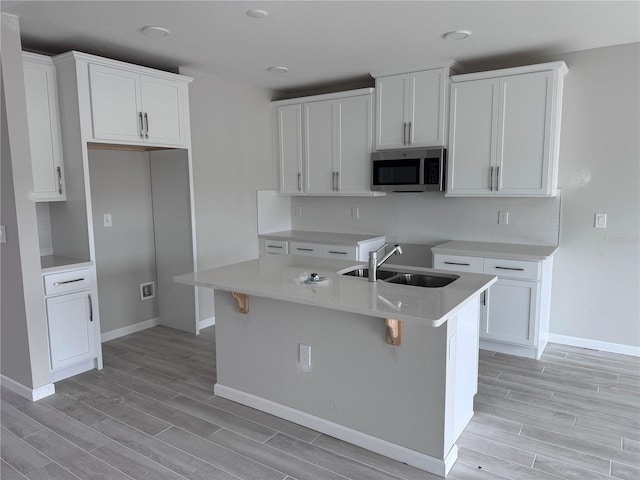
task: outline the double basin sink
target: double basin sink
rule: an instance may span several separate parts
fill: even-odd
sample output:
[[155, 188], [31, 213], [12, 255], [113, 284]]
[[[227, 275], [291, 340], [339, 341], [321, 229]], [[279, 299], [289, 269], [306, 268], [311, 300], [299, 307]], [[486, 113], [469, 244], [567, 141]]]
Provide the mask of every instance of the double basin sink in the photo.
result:
[[[378, 279], [388, 283], [430, 288], [439, 288], [448, 285], [459, 278], [459, 275], [435, 274], [429, 274], [407, 273], [400, 271], [378, 269], [377, 274]], [[344, 275], [357, 277], [368, 278], [368, 268], [356, 268], [341, 274]]]

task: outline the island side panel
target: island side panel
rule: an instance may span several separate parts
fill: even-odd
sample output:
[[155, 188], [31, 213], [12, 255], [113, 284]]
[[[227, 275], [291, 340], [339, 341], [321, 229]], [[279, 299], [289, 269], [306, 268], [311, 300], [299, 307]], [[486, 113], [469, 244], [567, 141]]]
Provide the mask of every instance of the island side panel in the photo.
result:
[[[437, 328], [405, 322], [403, 343], [399, 347], [386, 343], [386, 329], [383, 319], [252, 296], [249, 314], [240, 314], [230, 292], [215, 290], [217, 371], [218, 384], [283, 405], [442, 460], [449, 452], [450, 445], [445, 449], [445, 433], [448, 327], [447, 323]], [[311, 372], [304, 372], [298, 362], [299, 344], [311, 345]]]

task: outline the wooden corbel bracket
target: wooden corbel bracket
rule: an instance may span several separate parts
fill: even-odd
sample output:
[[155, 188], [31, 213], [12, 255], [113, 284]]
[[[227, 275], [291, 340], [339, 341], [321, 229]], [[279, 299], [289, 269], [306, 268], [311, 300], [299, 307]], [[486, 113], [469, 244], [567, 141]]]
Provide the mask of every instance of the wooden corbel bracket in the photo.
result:
[[385, 324], [387, 328], [387, 343], [397, 346], [401, 345], [402, 341], [403, 331], [403, 321], [392, 319], [385, 319]]
[[237, 301], [239, 313], [246, 314], [249, 312], [249, 295], [236, 292], [231, 292], [232, 297]]

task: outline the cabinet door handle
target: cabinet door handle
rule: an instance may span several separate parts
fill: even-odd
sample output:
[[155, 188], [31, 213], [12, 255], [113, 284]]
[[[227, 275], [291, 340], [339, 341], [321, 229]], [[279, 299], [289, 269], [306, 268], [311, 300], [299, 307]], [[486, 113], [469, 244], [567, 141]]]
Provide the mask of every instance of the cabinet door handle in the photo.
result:
[[412, 142], [411, 132], [412, 128], [412, 122], [408, 122], [408, 134], [407, 143], [409, 146]]
[[470, 266], [470, 264], [468, 263], [463, 263], [453, 262], [445, 261], [444, 264], [451, 265], [466, 266]]
[[303, 248], [297, 247], [296, 250], [301, 251], [307, 251], [312, 252], [315, 250], [311, 248]]
[[499, 191], [500, 187], [500, 166], [497, 166], [496, 169], [496, 191]]
[[487, 290], [484, 290], [482, 293], [481, 304], [484, 306], [486, 306], [486, 300]]
[[144, 113], [145, 129], [145, 138], [149, 138], [149, 125], [148, 116], [147, 112]]
[[524, 271], [524, 268], [518, 268], [508, 267], [496, 266], [493, 268], [497, 269], [513, 271]]
[[407, 126], [407, 122], [403, 122], [403, 145], [406, 145], [407, 143]]
[[53, 286], [57, 286], [65, 284], [73, 283], [85, 280], [84, 278], [80, 278], [76, 279], [63, 281], [53, 283]]
[[494, 168], [492, 165], [490, 168], [490, 191], [493, 191], [493, 186]]
[[347, 255], [347, 252], [339, 251], [328, 251], [328, 253], [333, 254]]
[[89, 310], [89, 319], [91, 323], [93, 320], [93, 311], [92, 298], [91, 294], [88, 294]]
[[335, 181], [336, 186], [335, 190], [338, 191], [340, 190], [340, 180], [339, 176], [340, 172], [338, 170], [336, 173], [335, 171], [336, 183]]
[[302, 173], [298, 172], [298, 191], [301, 191], [302, 190], [301, 185], [301, 174]]
[[58, 181], [58, 192], [61, 196], [62, 192], [62, 182], [61, 167], [58, 166], [56, 169], [57, 173]]
[[144, 138], [144, 129], [143, 116], [142, 112], [139, 112], [138, 114], [139, 120], [140, 134], [140, 138]]

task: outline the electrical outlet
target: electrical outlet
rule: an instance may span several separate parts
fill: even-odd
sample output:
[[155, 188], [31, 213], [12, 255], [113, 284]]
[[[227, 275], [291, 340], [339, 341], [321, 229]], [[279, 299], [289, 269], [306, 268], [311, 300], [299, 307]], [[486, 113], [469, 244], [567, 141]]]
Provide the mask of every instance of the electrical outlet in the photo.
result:
[[0, 225], [0, 243], [5, 244], [6, 244], [6, 232], [5, 225]]
[[111, 227], [112, 225], [112, 214], [108, 213], [110, 214], [104, 214], [103, 217], [103, 221], [104, 227]]
[[595, 222], [594, 227], [603, 229], [607, 228], [607, 214], [605, 213], [596, 213], [595, 216]]
[[295, 216], [302, 216], [302, 207], [298, 206], [296, 206], [295, 209]]
[[498, 224], [503, 225], [507, 225], [509, 222], [509, 212], [507, 211], [499, 211], [499, 213]]
[[302, 370], [306, 372], [311, 372], [311, 348], [309, 345], [299, 344], [299, 357], [298, 361], [301, 366]]
[[352, 207], [351, 210], [351, 217], [355, 219], [359, 218], [360, 216], [359, 207]]

